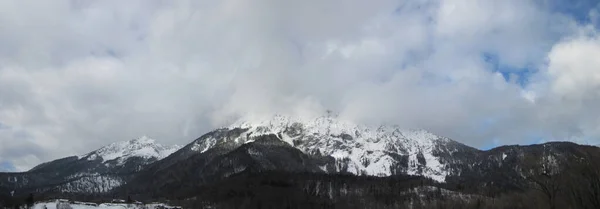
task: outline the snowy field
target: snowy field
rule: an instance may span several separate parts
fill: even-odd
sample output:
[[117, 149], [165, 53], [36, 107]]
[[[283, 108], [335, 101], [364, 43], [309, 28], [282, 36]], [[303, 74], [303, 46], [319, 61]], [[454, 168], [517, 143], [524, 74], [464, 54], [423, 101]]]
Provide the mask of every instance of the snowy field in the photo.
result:
[[[93, 206], [82, 204], [78, 204], [74, 203], [76, 204], [67, 204], [69, 205], [71, 209], [155, 209], [168, 208], [172, 208], [172, 207], [162, 204], [157, 204], [137, 205], [133, 205], [114, 203], [106, 203], [100, 204], [97, 206]], [[57, 203], [55, 202], [39, 202], [41, 203], [36, 203], [33, 208], [34, 209], [44, 209], [44, 205], [46, 209], [66, 209], [64, 208], [57, 208]]]

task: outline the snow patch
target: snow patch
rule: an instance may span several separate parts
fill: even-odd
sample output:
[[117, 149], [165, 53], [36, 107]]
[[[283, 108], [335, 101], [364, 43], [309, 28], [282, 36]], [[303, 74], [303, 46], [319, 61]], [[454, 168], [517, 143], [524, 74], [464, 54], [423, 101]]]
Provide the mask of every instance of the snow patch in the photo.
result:
[[78, 158], [94, 161], [101, 158], [103, 163], [116, 160], [118, 165], [123, 165], [127, 159], [134, 157], [140, 157], [144, 159], [149, 159], [154, 158], [158, 160], [162, 159], [178, 150], [180, 147], [176, 145], [170, 147], [161, 145], [155, 142], [155, 140], [143, 135], [142, 137], [128, 141], [114, 143], [82, 156]]
[[[62, 205], [67, 205], [74, 209], [143, 209], [141, 208], [148, 209], [171, 208], [179, 208], [177, 207], [171, 206], [161, 203], [156, 203], [141, 205], [130, 204], [120, 203], [103, 203], [98, 205], [88, 204], [80, 202], [76, 202], [72, 204], [66, 203], [68, 202], [63, 202]], [[44, 202], [40, 202], [35, 204], [32, 208], [35, 209], [57, 209], [58, 201], [46, 201]], [[65, 206], [60, 206], [63, 207]]]
[[120, 186], [123, 184], [123, 180], [118, 177], [108, 176], [97, 174], [76, 174], [67, 178], [72, 180], [71, 181], [59, 186], [59, 190], [62, 192], [70, 192], [93, 193], [105, 193], [111, 191], [111, 190]]
[[[288, 144], [306, 153], [319, 153], [325, 156], [330, 156], [336, 159], [336, 170], [344, 169], [344, 171], [358, 175], [389, 176], [394, 174], [394, 168], [399, 168], [397, 156], [404, 156], [408, 158], [408, 166], [405, 171], [408, 174], [426, 176], [442, 183], [448, 174], [444, 165], [434, 153], [438, 146], [442, 146], [451, 140], [433, 134], [424, 130], [402, 129], [396, 126], [384, 126], [374, 127], [359, 125], [331, 117], [319, 117], [315, 119], [302, 119], [278, 115], [268, 120], [241, 120], [224, 129], [232, 130], [238, 128], [247, 130], [238, 137], [204, 140], [193, 146], [206, 150], [214, 146], [216, 139], [220, 142], [231, 142], [235, 144], [240, 144], [252, 142], [258, 136], [273, 134]], [[420, 160], [425, 163], [419, 162], [418, 155], [422, 155]]]

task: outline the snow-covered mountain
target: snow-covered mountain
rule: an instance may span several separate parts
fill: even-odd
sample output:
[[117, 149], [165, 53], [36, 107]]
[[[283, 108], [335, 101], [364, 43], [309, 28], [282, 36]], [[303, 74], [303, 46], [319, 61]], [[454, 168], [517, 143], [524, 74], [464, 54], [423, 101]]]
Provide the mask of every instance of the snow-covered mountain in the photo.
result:
[[85, 159], [91, 161], [100, 160], [106, 165], [110, 165], [123, 166], [130, 158], [139, 158], [144, 159], [141, 164], [147, 164], [164, 158], [181, 148], [177, 145], [171, 146], [166, 146], [156, 143], [156, 141], [146, 136], [142, 136], [142, 137], [128, 141], [116, 142], [89, 153], [78, 157], [81, 159]]
[[277, 115], [271, 119], [255, 121], [242, 120], [219, 130], [224, 131], [242, 130], [235, 134], [223, 134], [209, 135], [193, 142], [189, 147], [190, 151], [201, 153], [221, 144], [231, 144], [235, 146], [252, 142], [258, 137], [273, 134], [283, 141], [309, 155], [330, 156], [335, 159], [335, 164], [321, 167], [325, 172], [346, 172], [358, 175], [387, 176], [399, 173], [425, 176], [443, 182], [449, 171], [440, 157], [442, 153], [452, 154], [460, 149], [473, 149], [446, 138], [422, 130], [415, 130], [403, 129], [397, 126], [388, 126], [370, 127], [356, 124], [333, 117], [320, 117], [312, 119], [301, 119]]
[[111, 144], [84, 155], [65, 158], [42, 164], [27, 172], [21, 173], [0, 173], [0, 191], [17, 188], [21, 191], [98, 194], [112, 192], [145, 195], [150, 191], [165, 195], [195, 191], [204, 185], [237, 175], [270, 171], [294, 173], [345, 174], [377, 176], [411, 175], [428, 177], [436, 181], [457, 185], [470, 185], [474, 187], [491, 184], [504, 188], [519, 188], [527, 184], [527, 176], [546, 171], [561, 172], [568, 165], [585, 158], [600, 158], [598, 147], [556, 142], [541, 145], [521, 146], [505, 146], [483, 151], [465, 145], [448, 138], [422, 130], [413, 130], [391, 125], [367, 126], [328, 116], [309, 119], [304, 119], [282, 116], [276, 116], [263, 120], [241, 120], [231, 125], [208, 132], [182, 148], [163, 146], [146, 137]]
[[180, 148], [179, 146], [166, 146], [159, 144], [154, 140], [145, 136], [127, 141], [113, 143], [96, 150], [80, 156], [73, 156], [64, 158], [41, 164], [24, 173], [3, 173], [8, 177], [5, 179], [16, 179], [15, 182], [4, 182], [0, 178], [0, 187], [4, 184], [12, 186], [14, 189], [23, 188], [34, 188], [38, 191], [58, 191], [68, 193], [104, 193], [120, 186], [133, 176], [135, 173], [140, 171], [148, 165], [160, 160], [166, 157]]
[[321, 117], [310, 119], [303, 119], [281, 116], [276, 116], [265, 120], [241, 120], [231, 125], [214, 130], [200, 137], [163, 160], [154, 163], [127, 183], [126, 191], [143, 194], [147, 191], [161, 190], [170, 194], [176, 192], [194, 191], [206, 184], [210, 184], [233, 176], [272, 171], [294, 173], [310, 173], [345, 174], [379, 176], [410, 175], [427, 177], [436, 181], [456, 185], [469, 185], [474, 188], [491, 184], [503, 188], [520, 188], [528, 184], [527, 177], [550, 169], [554, 172], [560, 172], [579, 159], [586, 159], [589, 153], [600, 153], [598, 147], [584, 146], [571, 143], [555, 142], [541, 145], [521, 146], [506, 146], [484, 151], [473, 148], [448, 138], [436, 135], [424, 130], [413, 130], [391, 125], [383, 125], [374, 127], [357, 124], [334, 117]]

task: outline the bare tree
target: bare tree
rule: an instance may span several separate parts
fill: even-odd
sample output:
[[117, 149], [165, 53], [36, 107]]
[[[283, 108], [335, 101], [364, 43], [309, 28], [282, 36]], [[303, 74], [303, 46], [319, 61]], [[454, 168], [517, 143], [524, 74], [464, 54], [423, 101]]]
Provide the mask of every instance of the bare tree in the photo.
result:
[[542, 193], [544, 197], [548, 200], [548, 204], [550, 205], [550, 209], [556, 209], [557, 202], [556, 201], [557, 198], [561, 189], [561, 182], [558, 181], [558, 175], [553, 175], [544, 173], [544, 174], [533, 177], [528, 178], [533, 184], [533, 189], [538, 191]]
[[526, 178], [533, 183], [532, 189], [536, 190], [542, 193], [544, 197], [548, 200], [548, 204], [550, 205], [550, 209], [557, 209], [557, 198], [561, 189], [563, 182], [560, 182], [561, 174], [553, 170], [553, 167], [549, 159], [552, 159], [552, 155], [547, 150], [546, 145], [544, 145], [543, 148], [544, 149], [542, 157], [542, 169], [540, 174]]
[[585, 158], [582, 164], [572, 169], [572, 173], [569, 177], [569, 181], [564, 184], [569, 186], [566, 190], [567, 194], [570, 198], [572, 205], [578, 208], [585, 209], [600, 208], [600, 163], [590, 161], [589, 158]]

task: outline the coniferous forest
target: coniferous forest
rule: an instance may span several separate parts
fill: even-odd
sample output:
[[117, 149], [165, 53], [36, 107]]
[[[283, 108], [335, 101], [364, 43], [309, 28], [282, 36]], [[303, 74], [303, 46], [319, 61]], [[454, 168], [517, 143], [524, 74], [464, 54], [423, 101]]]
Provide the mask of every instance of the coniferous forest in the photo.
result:
[[0, 196], [0, 204], [7, 208], [30, 205], [35, 201], [60, 198], [91, 202], [107, 202], [114, 198], [133, 199], [147, 202], [160, 201], [188, 208], [217, 208], [221, 209], [238, 208], [258, 209], [278, 208], [301, 209], [305, 208], [386, 209], [398, 208], [427, 209], [441, 208], [472, 209], [484, 208], [499, 209], [551, 209], [566, 208], [589, 209], [600, 208], [600, 167], [583, 164], [576, 169], [556, 175], [541, 173], [531, 178], [519, 188], [495, 186], [493, 181], [481, 185], [464, 183], [438, 183], [424, 177], [399, 175], [390, 177], [377, 177], [304, 173], [295, 173], [271, 171], [265, 172], [242, 172], [212, 183], [186, 189], [166, 191], [154, 191], [143, 194], [128, 193], [126, 189], [114, 193], [101, 195], [51, 194], [30, 195], [15, 197], [4, 195]]

